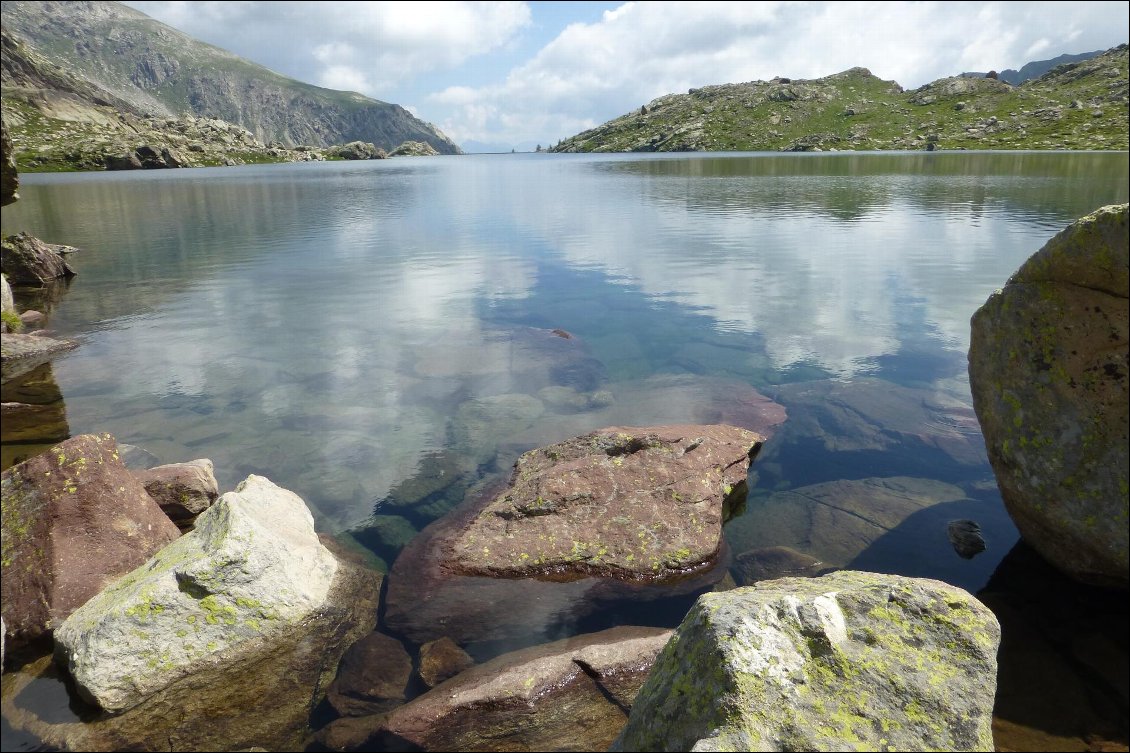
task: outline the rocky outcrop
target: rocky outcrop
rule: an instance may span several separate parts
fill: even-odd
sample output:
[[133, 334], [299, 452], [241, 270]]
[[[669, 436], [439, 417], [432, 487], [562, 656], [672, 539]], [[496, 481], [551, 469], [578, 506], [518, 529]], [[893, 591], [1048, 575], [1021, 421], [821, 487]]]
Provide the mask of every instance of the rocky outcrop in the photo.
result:
[[41, 285], [60, 278], [70, 277], [75, 274], [65, 259], [65, 253], [69, 252], [70, 247], [45, 243], [23, 232], [4, 238], [0, 247], [0, 265], [11, 284]]
[[12, 203], [18, 199], [18, 175], [13, 156], [13, 149], [7, 128], [2, 119], [0, 119], [0, 206], [5, 206]]
[[534, 751], [541, 750], [605, 750], [624, 724], [626, 715], [655, 658], [670, 636], [670, 631], [655, 628], [621, 627], [508, 653], [470, 669], [392, 712], [383, 726], [382, 735], [427, 750]]
[[545, 630], [598, 609], [602, 599], [652, 599], [707, 587], [725, 574], [721, 526], [730, 506], [741, 501], [752, 449], [759, 446], [761, 435], [725, 425], [677, 425], [647, 428], [609, 428], [526, 453], [517, 461], [508, 486], [481, 494], [478, 499], [428, 527], [402, 551], [391, 572], [386, 611], [386, 624], [419, 643], [446, 636], [463, 643]]
[[338, 713], [344, 716], [362, 716], [387, 711], [405, 702], [407, 688], [412, 671], [412, 660], [400, 641], [383, 633], [375, 632], [366, 636], [349, 648], [343, 657], [337, 677], [329, 687], [327, 695], [328, 701]]
[[392, 150], [388, 154], [389, 157], [403, 156], [437, 156], [441, 153], [435, 149], [431, 144], [419, 141], [405, 141]]
[[1130, 585], [1128, 553], [1128, 417], [1130, 366], [1128, 206], [1105, 207], [1067, 227], [1035, 254], [973, 315], [969, 363], [970, 381], [976, 409], [1005, 505], [1025, 540], [1051, 562], [1080, 580], [1125, 588]]
[[197, 516], [206, 510], [219, 496], [218, 483], [214, 475], [213, 462], [208, 459], [198, 459], [182, 463], [163, 465], [135, 472], [148, 493], [158, 504], [168, 517], [182, 529], [191, 527]]
[[639, 692], [628, 721], [612, 750], [993, 750], [991, 723], [1000, 629], [991, 612], [966, 592], [937, 581], [845, 571], [813, 579], [785, 579], [700, 597], [656, 661], [649, 678]]
[[331, 146], [323, 150], [328, 157], [335, 157], [346, 160], [361, 160], [384, 159], [390, 156], [386, 151], [368, 142], [354, 141], [347, 144]]
[[68, 616], [115, 579], [133, 569], [180, 534], [131, 473], [120, 462], [112, 435], [79, 435], [5, 471], [2, 476], [2, 547], [3, 551], [2, 610], [10, 639], [22, 644], [57, 629]]
[[[262, 477], [251, 476], [197, 519], [197, 527], [136, 570], [116, 581], [73, 613], [56, 633], [56, 656], [68, 666], [81, 696], [111, 713], [127, 710], [170, 685], [210, 665], [233, 663], [237, 657], [270, 651], [277, 641], [293, 639], [294, 630], [324, 604], [337, 568], [335, 557], [317, 540], [311, 514], [299, 497]], [[120, 636], [140, 634], [146, 638], [123, 643]]]

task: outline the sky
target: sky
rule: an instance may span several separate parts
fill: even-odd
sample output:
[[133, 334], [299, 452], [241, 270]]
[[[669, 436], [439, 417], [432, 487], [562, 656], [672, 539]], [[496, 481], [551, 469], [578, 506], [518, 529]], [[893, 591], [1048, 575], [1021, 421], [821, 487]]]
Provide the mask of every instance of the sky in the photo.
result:
[[551, 144], [623, 114], [660, 96], [706, 85], [786, 77], [818, 78], [860, 65], [909, 89], [961, 72], [1018, 69], [1027, 62], [1109, 48], [1128, 41], [1130, 2], [1107, 2], [322, 2], [131, 0], [125, 3], [179, 30], [296, 79], [323, 87], [356, 91], [379, 100], [399, 104], [439, 128], [469, 152], [523, 150]]

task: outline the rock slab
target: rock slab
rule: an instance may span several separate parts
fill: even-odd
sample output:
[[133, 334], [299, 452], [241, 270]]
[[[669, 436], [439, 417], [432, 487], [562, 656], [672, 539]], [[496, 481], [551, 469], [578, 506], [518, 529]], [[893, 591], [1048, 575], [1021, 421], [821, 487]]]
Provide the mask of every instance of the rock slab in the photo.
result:
[[110, 434], [76, 436], [5, 471], [0, 478], [0, 498], [3, 577], [0, 581], [2, 610], [9, 638], [19, 645], [53, 631], [74, 611], [116, 578], [129, 572], [179, 536], [179, 532], [120, 461], [115, 440]]
[[626, 715], [655, 658], [670, 637], [671, 631], [656, 628], [620, 627], [511, 652], [469, 669], [389, 714], [383, 732], [401, 743], [405, 741], [424, 750], [530, 751], [547, 750], [606, 750], [625, 722]]
[[1046, 559], [1077, 579], [1103, 586], [1130, 587], [1130, 496], [1130, 442], [1127, 435], [1130, 416], [1130, 334], [1130, 252], [1128, 248], [1128, 205], [1104, 207], [1064, 229], [1035, 254], [973, 315], [969, 363], [970, 384], [991, 461], [1006, 507], [1022, 536]]
[[522, 454], [516, 463], [508, 487], [488, 502], [453, 543], [450, 566], [464, 574], [498, 577], [525, 577], [542, 574], [609, 577], [628, 580], [660, 580], [709, 567], [720, 549], [722, 524], [732, 497], [744, 496], [751, 449], [764, 439], [752, 431], [724, 425], [675, 425], [655, 427], [611, 427]]
[[700, 597], [659, 657], [635, 701], [630, 718], [612, 750], [842, 751], [847, 750], [993, 750], [991, 719], [996, 681], [996, 651], [1001, 637], [998, 622], [987, 608], [963, 590], [935, 581], [843, 570], [820, 578], [779, 580]]
[[10, 283], [19, 284], [42, 285], [59, 278], [73, 276], [75, 273], [66, 260], [63, 251], [64, 247], [46, 243], [25, 233], [21, 233], [3, 238], [0, 260], [3, 272], [8, 278]]
[[56, 657], [69, 668], [81, 696], [108, 711], [121, 713], [171, 684], [206, 667], [231, 662], [262, 649], [290, 631], [324, 605], [337, 568], [336, 558], [318, 541], [309, 509], [297, 495], [253, 474], [199, 517], [195, 528], [140, 567], [116, 581], [73, 613], [56, 633]]

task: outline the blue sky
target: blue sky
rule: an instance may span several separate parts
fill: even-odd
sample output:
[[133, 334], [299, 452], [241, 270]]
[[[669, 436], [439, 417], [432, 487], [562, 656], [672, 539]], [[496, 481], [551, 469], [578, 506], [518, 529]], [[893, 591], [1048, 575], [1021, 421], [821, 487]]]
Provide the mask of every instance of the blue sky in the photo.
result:
[[330, 88], [351, 90], [404, 106], [440, 128], [469, 151], [523, 149], [550, 144], [629, 111], [659, 96], [697, 86], [788, 76], [814, 79], [860, 65], [909, 89], [964, 71], [1018, 68], [1028, 61], [1111, 47], [1128, 41], [1130, 2], [468, 2], [257, 2], [138, 0], [124, 3], [191, 35], [300, 80]]

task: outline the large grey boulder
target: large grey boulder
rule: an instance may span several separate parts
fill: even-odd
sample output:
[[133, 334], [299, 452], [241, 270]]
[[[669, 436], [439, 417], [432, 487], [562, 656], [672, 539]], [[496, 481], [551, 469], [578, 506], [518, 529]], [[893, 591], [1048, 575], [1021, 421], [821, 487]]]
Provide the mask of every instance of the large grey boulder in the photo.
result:
[[56, 657], [68, 667], [82, 696], [107, 711], [123, 712], [171, 684], [206, 667], [233, 662], [283, 639], [324, 604], [338, 566], [335, 557], [317, 540], [310, 511], [298, 496], [253, 474], [199, 517], [195, 528], [134, 571], [121, 578], [76, 610], [56, 632]]
[[0, 477], [0, 498], [3, 577], [0, 581], [1, 606], [9, 638], [18, 645], [48, 634], [84, 603], [116, 579], [128, 573], [181, 534], [119, 460], [115, 440], [110, 434], [76, 436], [7, 470]]
[[1001, 634], [993, 613], [964, 590], [936, 581], [842, 570], [820, 578], [783, 579], [700, 597], [659, 657], [637, 697], [629, 719], [612, 750], [842, 751], [847, 750], [993, 750], [991, 718], [996, 680], [996, 652]]
[[1130, 362], [1128, 351], [1130, 256], [1128, 249], [1128, 205], [1104, 207], [1070, 225], [1035, 254], [973, 315], [969, 363], [970, 384], [991, 461], [1006, 506], [1023, 538], [1053, 564], [1079, 580], [1125, 588], [1130, 584], [1128, 556], [1128, 464], [1128, 421]]

